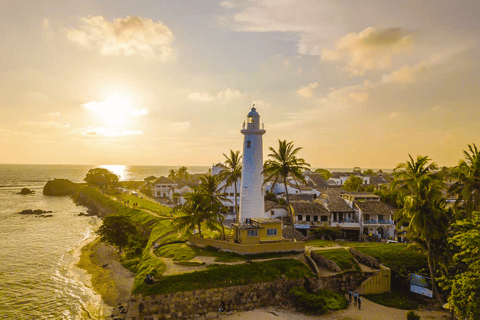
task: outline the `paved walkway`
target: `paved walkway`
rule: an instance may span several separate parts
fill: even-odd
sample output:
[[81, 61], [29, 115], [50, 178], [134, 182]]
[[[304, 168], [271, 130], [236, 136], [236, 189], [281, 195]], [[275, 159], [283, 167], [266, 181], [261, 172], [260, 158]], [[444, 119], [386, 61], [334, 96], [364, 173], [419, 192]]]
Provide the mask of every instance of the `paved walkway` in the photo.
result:
[[[308, 320], [312, 319], [347, 320], [405, 320], [406, 316], [407, 310], [403, 310], [391, 308], [376, 304], [362, 297], [362, 310], [358, 310], [358, 307], [353, 306], [353, 302], [347, 309], [341, 311], [329, 312], [326, 315], [314, 316], [307, 315], [279, 307], [268, 307], [245, 312], [241, 312], [231, 315], [221, 315], [219, 319], [238, 319], [261, 320]], [[430, 310], [415, 310], [416, 313], [421, 316], [421, 319], [438, 320], [445, 320], [449, 319], [449, 313], [444, 311]]]

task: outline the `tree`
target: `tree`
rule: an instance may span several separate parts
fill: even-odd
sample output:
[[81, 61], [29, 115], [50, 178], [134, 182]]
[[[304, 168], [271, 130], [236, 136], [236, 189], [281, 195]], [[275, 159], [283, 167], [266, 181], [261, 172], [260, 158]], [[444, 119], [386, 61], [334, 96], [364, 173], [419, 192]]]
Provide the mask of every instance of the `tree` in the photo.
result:
[[267, 179], [264, 181], [269, 181], [273, 179], [272, 190], [278, 179], [282, 179], [285, 186], [287, 202], [287, 207], [290, 213], [292, 228], [294, 223], [293, 212], [290, 207], [287, 179], [290, 176], [297, 181], [299, 180], [304, 183], [306, 183], [305, 179], [302, 174], [302, 170], [306, 169], [311, 166], [302, 158], [297, 158], [296, 154], [303, 148], [294, 148], [293, 141], [287, 143], [286, 140], [278, 140], [279, 144], [277, 151], [272, 147], [268, 147], [271, 153], [267, 155], [271, 158], [266, 161], [262, 174], [267, 174]]
[[441, 176], [434, 173], [437, 168], [436, 163], [427, 163], [431, 160], [427, 157], [418, 156], [416, 161], [409, 155], [410, 161], [397, 165], [394, 171], [395, 180], [394, 184], [401, 191], [401, 195], [404, 203], [402, 208], [396, 213], [398, 224], [408, 223], [407, 233], [411, 239], [421, 246], [425, 248], [427, 255], [427, 260], [434, 293], [438, 300], [442, 302], [441, 296], [438, 293], [435, 280], [437, 263], [436, 262], [434, 252], [434, 244], [444, 236], [448, 230], [449, 214], [446, 208], [446, 201], [441, 191], [444, 186]]
[[373, 169], [366, 169], [368, 170], [364, 170], [363, 174], [366, 175], [375, 175], [375, 173]]
[[100, 240], [102, 241], [119, 247], [119, 251], [122, 252], [122, 247], [126, 246], [130, 241], [138, 236], [139, 232], [134, 222], [131, 221], [127, 216], [121, 215], [108, 215], [104, 217], [103, 222], [99, 229], [95, 233], [100, 236]]
[[225, 168], [220, 174], [222, 178], [226, 179], [226, 186], [234, 185], [234, 197], [235, 205], [234, 209], [236, 216], [237, 222], [239, 219], [238, 213], [237, 194], [237, 181], [241, 178], [242, 172], [242, 165], [241, 161], [242, 157], [240, 154], [240, 151], [236, 151], [230, 150], [230, 156], [223, 154], [226, 159], [225, 164]]
[[320, 168], [315, 170], [316, 173], [320, 173], [320, 174], [324, 180], [327, 180], [332, 176], [329, 170]]
[[95, 168], [89, 170], [84, 179], [87, 183], [92, 185], [96, 185], [103, 188], [110, 186], [114, 186], [118, 185], [119, 177], [107, 169], [103, 168]]
[[213, 216], [215, 216], [221, 226], [222, 230], [222, 236], [225, 240], [225, 233], [223, 223], [224, 217], [221, 212], [227, 212], [226, 208], [223, 204], [224, 201], [231, 202], [222, 191], [221, 185], [222, 181], [221, 177], [218, 175], [210, 175], [208, 174], [200, 177], [200, 184], [198, 188], [203, 194], [209, 204], [209, 207]]
[[459, 206], [463, 208], [467, 216], [470, 216], [473, 211], [480, 211], [480, 154], [475, 144], [472, 145], [468, 145], [469, 151], [464, 151], [465, 160], [460, 160], [459, 165], [453, 169], [453, 178], [457, 180], [449, 189], [449, 192], [458, 196], [456, 203], [457, 207]]
[[445, 288], [450, 292], [448, 303], [460, 319], [480, 319], [480, 212], [473, 212], [472, 217], [457, 222], [452, 225], [455, 231], [453, 236], [449, 239], [449, 243], [454, 246], [457, 253], [453, 256], [453, 260], [456, 265], [455, 272], [451, 279], [447, 280]]
[[189, 176], [188, 170], [187, 167], [183, 166], [181, 166], [177, 171], [177, 177], [180, 179], [185, 181], [188, 180]]
[[205, 222], [208, 228], [212, 230], [216, 230], [220, 231], [216, 217], [212, 212], [211, 204], [203, 192], [197, 188], [194, 188], [193, 191], [184, 195], [186, 201], [183, 206], [179, 207], [184, 214], [177, 217], [174, 221], [177, 229], [184, 229], [186, 233], [191, 233], [196, 228], [197, 228], [199, 236], [202, 237], [201, 228], [201, 223]]
[[168, 178], [174, 181], [176, 180], [177, 176], [177, 170], [173, 169], [170, 169], [169, 171]]
[[350, 176], [345, 182], [343, 186], [343, 187], [345, 190], [355, 192], [353, 191], [358, 191], [363, 183], [363, 179], [362, 178], [355, 175], [350, 175]]

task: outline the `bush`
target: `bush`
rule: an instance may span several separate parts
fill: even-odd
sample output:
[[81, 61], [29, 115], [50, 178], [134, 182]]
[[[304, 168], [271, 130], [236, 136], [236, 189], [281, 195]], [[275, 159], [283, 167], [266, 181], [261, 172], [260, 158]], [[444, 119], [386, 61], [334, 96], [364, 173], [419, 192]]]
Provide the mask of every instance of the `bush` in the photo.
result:
[[413, 311], [410, 311], [406, 314], [407, 320], [420, 320], [420, 316], [418, 315]]
[[315, 293], [311, 293], [307, 292], [305, 288], [300, 286], [294, 288], [289, 292], [292, 296], [293, 299], [298, 306], [305, 311], [317, 314], [322, 314], [329, 310], [339, 310], [344, 309], [348, 307], [348, 302], [346, 298], [341, 294], [335, 293], [329, 290], [321, 290]]
[[342, 230], [338, 227], [334, 227], [322, 226], [324, 227], [319, 227], [315, 232], [318, 238], [323, 238], [326, 240], [334, 240], [338, 238], [342, 235]]

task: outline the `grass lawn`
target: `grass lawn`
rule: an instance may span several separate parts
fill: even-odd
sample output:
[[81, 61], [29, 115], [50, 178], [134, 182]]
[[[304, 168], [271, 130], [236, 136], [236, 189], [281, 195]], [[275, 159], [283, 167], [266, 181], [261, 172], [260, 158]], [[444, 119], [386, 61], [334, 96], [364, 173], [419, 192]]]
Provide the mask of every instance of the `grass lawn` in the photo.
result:
[[364, 246], [366, 247], [359, 246], [354, 249], [371, 256], [377, 259], [381, 263], [390, 268], [395, 270], [408, 269], [419, 270], [428, 268], [426, 255], [415, 245], [409, 244], [378, 244], [375, 246]]
[[365, 295], [366, 298], [378, 304], [399, 309], [410, 310], [417, 309], [420, 303], [419, 302], [418, 296], [412, 293], [404, 293], [397, 291], [392, 290], [390, 293], [374, 294], [369, 295]]
[[305, 244], [308, 246], [325, 247], [332, 247], [338, 244], [342, 245], [340, 244], [342, 243], [331, 240], [327, 240], [316, 239], [309, 241]]
[[316, 251], [316, 253], [325, 257], [333, 261], [340, 267], [342, 271], [353, 269], [360, 270], [360, 267], [349, 252], [347, 250], [343, 249], [334, 249], [330, 250], [320, 250]]
[[305, 276], [314, 276], [306, 265], [299, 261], [294, 259], [281, 259], [261, 262], [254, 262], [250, 265], [243, 264], [231, 265], [210, 265], [204, 270], [181, 274], [165, 276], [155, 281], [153, 285], [148, 286], [142, 283], [141, 285], [134, 288], [133, 293], [142, 293], [146, 295], [161, 294], [202, 289], [250, 284], [250, 283], [269, 282], [282, 278], [291, 279], [299, 279]]
[[320, 290], [315, 293], [308, 293], [304, 287], [296, 287], [289, 291], [294, 301], [296, 306], [301, 310], [305, 311], [309, 313], [318, 314], [322, 314], [329, 310], [340, 310], [348, 308], [348, 302], [346, 298], [341, 294], [336, 293], [329, 290]]
[[139, 197], [133, 195], [125, 194], [120, 194], [122, 195], [117, 195], [117, 199], [120, 199], [126, 201], [128, 200], [130, 204], [137, 203], [137, 206], [134, 208], [140, 209], [144, 209], [152, 211], [160, 215], [170, 216], [172, 209], [168, 207], [164, 206], [160, 204], [147, 199], [143, 199]]

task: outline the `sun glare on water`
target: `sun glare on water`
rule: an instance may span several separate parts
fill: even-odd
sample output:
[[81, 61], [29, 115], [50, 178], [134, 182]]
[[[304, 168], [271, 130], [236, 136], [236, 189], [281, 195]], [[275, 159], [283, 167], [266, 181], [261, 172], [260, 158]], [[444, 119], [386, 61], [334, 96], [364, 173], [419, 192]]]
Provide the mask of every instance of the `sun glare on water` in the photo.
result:
[[127, 167], [124, 165], [101, 165], [98, 167], [106, 169], [117, 175], [119, 178], [119, 180], [125, 180], [127, 175]]

